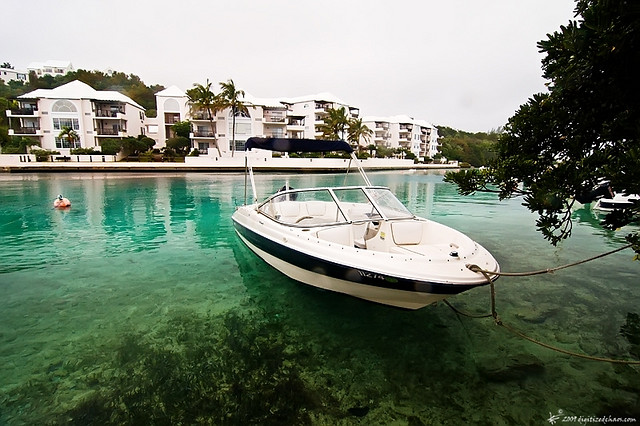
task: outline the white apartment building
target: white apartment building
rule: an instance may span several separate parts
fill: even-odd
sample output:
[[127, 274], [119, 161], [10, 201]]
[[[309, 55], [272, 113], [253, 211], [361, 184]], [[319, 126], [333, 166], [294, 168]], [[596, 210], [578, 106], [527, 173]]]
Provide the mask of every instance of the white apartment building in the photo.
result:
[[423, 120], [417, 120], [411, 117], [404, 115], [384, 117], [367, 116], [363, 117], [363, 123], [374, 132], [369, 143], [378, 146], [383, 146], [389, 148], [403, 148], [408, 150], [419, 158], [433, 158], [438, 152], [438, 131], [436, 127], [429, 123]]
[[319, 93], [321, 94], [311, 95], [293, 98], [285, 98], [281, 99], [282, 103], [288, 105], [290, 111], [289, 116], [299, 122], [303, 122], [303, 132], [299, 133], [299, 137], [311, 139], [315, 139], [322, 136], [322, 132], [319, 127], [324, 123], [324, 119], [330, 109], [339, 109], [344, 107], [349, 118], [358, 118], [359, 114], [359, 109], [348, 104], [329, 93]]
[[[106, 138], [114, 138], [137, 137], [145, 132], [145, 110], [130, 98], [116, 91], [98, 91], [83, 82], [76, 80], [53, 89], [38, 89], [18, 97], [19, 108], [6, 111], [10, 123], [9, 135], [29, 137], [39, 141], [42, 149], [54, 150], [66, 155], [74, 148], [93, 148], [100, 151], [100, 141]], [[78, 142], [58, 137], [64, 127], [72, 128], [79, 136]]]
[[6, 85], [10, 81], [20, 81], [24, 83], [28, 82], [28, 73], [23, 71], [16, 71], [15, 69], [7, 68], [0, 68], [0, 78]]
[[184, 91], [175, 86], [171, 86], [155, 94], [156, 102], [157, 118], [147, 118], [145, 122], [146, 128], [146, 136], [153, 138], [156, 142], [156, 148], [163, 148], [167, 139], [174, 137], [175, 135], [171, 129], [172, 125], [181, 121], [187, 120], [189, 116], [189, 107], [187, 101], [187, 97]]
[[[358, 109], [350, 106], [330, 94], [326, 93], [295, 98], [259, 98], [247, 95], [241, 100], [248, 105], [248, 113], [237, 113], [235, 119], [235, 151], [243, 151], [246, 140], [251, 136], [266, 137], [305, 138], [315, 139], [323, 134], [319, 128], [328, 109], [344, 107], [350, 116], [357, 117]], [[216, 140], [222, 156], [228, 155], [233, 149], [233, 119], [231, 109], [216, 112], [210, 121], [207, 111], [191, 111], [185, 91], [173, 86], [156, 94], [157, 118], [147, 119], [147, 135], [155, 139], [157, 147], [163, 147], [167, 139], [174, 136], [171, 126], [180, 121], [190, 120], [192, 127], [191, 138], [193, 142], [193, 147], [204, 153], [217, 157]]]
[[45, 75], [60, 76], [64, 76], [69, 72], [74, 71], [73, 64], [69, 61], [50, 60], [43, 62], [34, 62], [30, 63], [27, 67], [27, 73], [34, 72], [39, 78]]

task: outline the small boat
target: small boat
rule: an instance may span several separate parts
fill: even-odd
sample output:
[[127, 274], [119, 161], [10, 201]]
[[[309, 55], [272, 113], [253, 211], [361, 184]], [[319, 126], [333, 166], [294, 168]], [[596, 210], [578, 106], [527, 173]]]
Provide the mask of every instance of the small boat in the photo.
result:
[[[372, 185], [349, 144], [344, 141], [333, 141], [275, 138], [249, 138], [245, 145], [245, 168], [251, 184], [254, 200], [247, 204], [247, 181], [245, 177], [245, 204], [237, 208], [232, 217], [235, 230], [243, 242], [263, 260], [284, 274], [303, 283], [378, 303], [408, 309], [418, 309], [457, 294], [488, 283], [487, 277], [471, 270], [468, 265], [476, 265], [487, 271], [499, 272], [499, 264], [488, 251], [461, 232], [428, 219], [415, 216], [385, 187]], [[341, 151], [349, 153], [365, 183], [361, 186], [323, 187], [296, 189], [285, 186], [278, 192], [259, 202], [248, 152], [254, 148], [282, 152], [318, 152]]]
[[614, 193], [612, 198], [601, 198], [594, 204], [593, 209], [605, 211], [610, 211], [631, 208], [640, 203], [640, 195], [635, 194], [631, 195], [626, 195], [622, 194]]

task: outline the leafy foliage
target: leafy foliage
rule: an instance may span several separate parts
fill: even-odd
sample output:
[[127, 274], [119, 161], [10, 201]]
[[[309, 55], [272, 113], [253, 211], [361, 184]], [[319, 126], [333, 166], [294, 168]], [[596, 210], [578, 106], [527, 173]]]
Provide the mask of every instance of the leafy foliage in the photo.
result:
[[49, 161], [50, 157], [53, 155], [58, 155], [61, 153], [58, 151], [39, 149], [33, 149], [35, 150], [31, 150], [31, 153], [35, 155], [37, 163], [38, 162], [45, 162]]
[[100, 142], [101, 148], [101, 152], [106, 155], [115, 155], [122, 150], [122, 145], [120, 139], [106, 138]]
[[[214, 93], [211, 88], [211, 84], [207, 78], [205, 85], [195, 83], [193, 88], [187, 90], [186, 92], [189, 106], [192, 116], [195, 116], [205, 114], [205, 118], [209, 121], [211, 134], [215, 134], [216, 129], [214, 119], [216, 112], [224, 108], [219, 96]], [[221, 151], [215, 138], [214, 140], [219, 156], [221, 156]]]
[[189, 139], [182, 136], [178, 136], [173, 138], [169, 138], [166, 142], [166, 147], [175, 151], [179, 154], [183, 156], [186, 154], [186, 150], [190, 149], [191, 143]]
[[[603, 181], [608, 181], [617, 193], [640, 194], [640, 107], [636, 97], [640, 90], [640, 23], [640, 10], [634, 3], [624, 0], [578, 0], [576, 9], [577, 22], [573, 21], [537, 44], [546, 57], [542, 61], [545, 78], [549, 79], [549, 93], [534, 94], [509, 120], [496, 146], [497, 158], [493, 161], [489, 172], [473, 171], [448, 174], [446, 179], [457, 184], [463, 193], [496, 189], [502, 198], [524, 195], [524, 205], [539, 215], [537, 227], [553, 245], [571, 234], [571, 210], [576, 197], [582, 199]], [[617, 227], [638, 219], [640, 205], [631, 211], [608, 218], [608, 225]]]
[[171, 129], [175, 132], [176, 136], [182, 137], [189, 138], [191, 131], [191, 122], [187, 120], [185, 121], [181, 121], [172, 125]]
[[358, 145], [361, 138], [365, 141], [369, 141], [374, 132], [362, 122], [362, 118], [357, 118], [349, 117], [345, 107], [341, 107], [337, 109], [331, 108], [327, 110], [327, 115], [323, 119], [323, 124], [319, 125], [319, 130], [323, 133], [322, 138], [328, 140], [344, 140], [346, 131], [347, 139], [352, 145]]
[[363, 123], [362, 118], [352, 118], [348, 123], [348, 141], [354, 145], [358, 145], [361, 138], [366, 142], [370, 141], [370, 140], [374, 133], [370, 128]]
[[74, 148], [70, 150], [70, 154], [75, 155], [97, 155], [102, 154], [101, 152], [96, 150], [92, 148]]
[[132, 137], [121, 139], [111, 139], [111, 138], [101, 141], [101, 150], [103, 154], [114, 155], [121, 151], [126, 155], [134, 155], [146, 152], [152, 149], [155, 144], [154, 140], [146, 136], [141, 135], [136, 138]]
[[344, 134], [349, 125], [349, 119], [345, 107], [341, 107], [337, 109], [331, 108], [327, 110], [327, 116], [323, 118], [324, 123], [319, 126], [319, 130], [323, 133], [323, 139], [332, 140], [344, 139]]
[[496, 157], [495, 149], [501, 130], [486, 133], [482, 132], [473, 133], [450, 128], [450, 127], [437, 125], [441, 145], [441, 154], [449, 160], [453, 160], [461, 162], [465, 162], [477, 167], [489, 165], [492, 160]]
[[[27, 149], [34, 146], [41, 146], [41, 142], [33, 138], [26, 137], [20, 136], [10, 136], [6, 135], [6, 129], [0, 127], [0, 139], [3, 139], [3, 143], [1, 143], [2, 149], [2, 153], [9, 154], [23, 154], [27, 153]], [[1, 136], [5, 136], [4, 138]]]
[[232, 156], [235, 152], [236, 116], [241, 113], [248, 114], [248, 109], [246, 104], [241, 100], [244, 98], [245, 94], [244, 90], [237, 89], [233, 80], [230, 79], [226, 82], [220, 82], [221, 92], [219, 95], [219, 101], [223, 109], [224, 108], [230, 108], [232, 111]]

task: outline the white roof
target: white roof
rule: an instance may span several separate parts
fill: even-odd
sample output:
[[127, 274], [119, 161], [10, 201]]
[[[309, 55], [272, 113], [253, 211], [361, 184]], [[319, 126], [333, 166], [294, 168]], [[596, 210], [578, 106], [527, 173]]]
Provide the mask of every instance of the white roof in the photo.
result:
[[72, 68], [72, 65], [70, 61], [52, 60], [48, 60], [44, 62], [33, 62], [28, 65], [26, 69], [41, 69], [45, 67], [58, 68]]
[[[344, 105], [349, 105], [330, 93], [323, 92], [318, 94], [287, 98], [286, 97], [270, 98], [264, 98], [256, 97], [250, 94], [245, 94], [245, 96], [242, 100], [246, 103], [258, 106], [277, 108], [282, 108], [286, 104], [292, 104], [311, 101], [322, 102], [329, 102]], [[154, 94], [155, 96], [168, 97], [186, 97], [186, 92], [176, 86], [172, 86]]]
[[144, 110], [145, 109], [127, 96], [117, 91], [97, 91], [90, 86], [78, 80], [75, 80], [53, 89], [38, 89], [20, 96], [17, 98], [28, 99], [38, 99], [42, 98], [49, 99], [88, 99], [106, 101], [116, 101], [130, 104]]
[[417, 125], [424, 127], [429, 127], [433, 128], [434, 126], [428, 122], [424, 120], [417, 120], [409, 116], [405, 115], [397, 115], [395, 116], [365, 116], [362, 118], [363, 122], [377, 122], [400, 123], [409, 123]]
[[308, 101], [327, 102], [335, 103], [343, 105], [350, 105], [338, 98], [334, 95], [330, 93], [326, 92], [321, 93], [290, 98], [280, 98], [282, 102], [291, 103], [299, 103]]
[[174, 85], [167, 88], [156, 93], [155, 96], [170, 97], [186, 97], [186, 92]]
[[282, 98], [261, 98], [255, 97], [249, 94], [246, 94], [243, 100], [247, 103], [258, 106], [270, 107], [275, 108], [285, 108]]

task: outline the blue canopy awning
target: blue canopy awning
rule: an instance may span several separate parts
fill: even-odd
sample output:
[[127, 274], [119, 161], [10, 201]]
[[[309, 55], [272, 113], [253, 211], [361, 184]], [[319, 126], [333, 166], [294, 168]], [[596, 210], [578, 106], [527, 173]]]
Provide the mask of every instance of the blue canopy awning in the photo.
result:
[[268, 138], [250, 137], [245, 144], [245, 150], [250, 150], [253, 148], [282, 152], [320, 152], [343, 151], [349, 153], [353, 152], [353, 148], [344, 140], [331, 141], [331, 140], [300, 139], [278, 138]]

